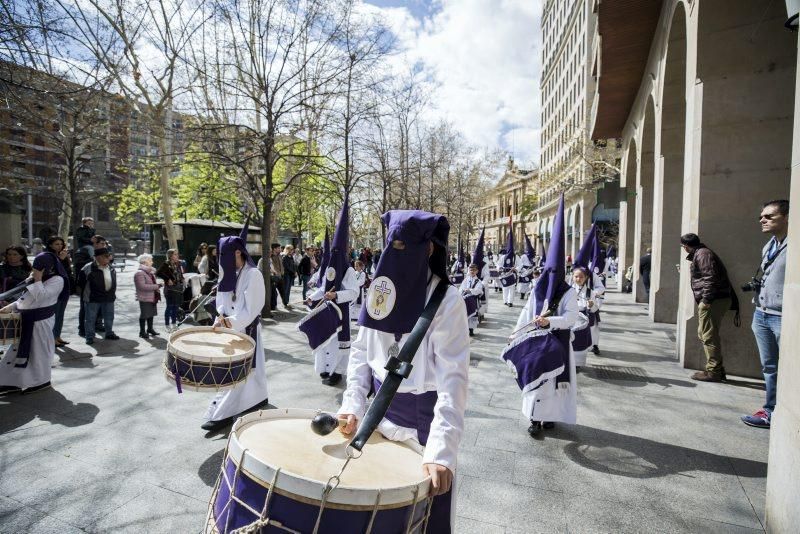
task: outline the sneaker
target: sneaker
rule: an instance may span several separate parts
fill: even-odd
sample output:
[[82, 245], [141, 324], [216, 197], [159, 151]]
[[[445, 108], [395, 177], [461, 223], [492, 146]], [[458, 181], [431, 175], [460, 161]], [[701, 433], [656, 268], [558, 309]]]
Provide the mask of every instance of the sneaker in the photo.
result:
[[86, 344], [89, 345], [93, 345], [94, 343], [94, 338], [86, 338]]
[[746, 415], [741, 417], [742, 422], [749, 426], [760, 428], [764, 428], [769, 429], [771, 422], [771, 414], [764, 409], [760, 409], [752, 415]]
[[112, 332], [105, 335], [104, 338], [107, 340], [118, 340], [121, 338]]

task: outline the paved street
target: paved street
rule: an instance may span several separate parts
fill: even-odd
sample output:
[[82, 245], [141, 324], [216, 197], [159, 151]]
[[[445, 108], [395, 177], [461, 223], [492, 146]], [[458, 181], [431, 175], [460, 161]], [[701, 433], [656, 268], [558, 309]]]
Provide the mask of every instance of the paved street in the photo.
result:
[[[632, 303], [628, 295], [609, 294], [603, 318], [602, 356], [589, 358], [589, 365], [579, 377], [578, 425], [554, 429], [542, 440], [532, 440], [526, 433], [527, 422], [519, 416], [519, 391], [499, 354], [519, 310], [500, 306], [499, 294], [492, 292], [488, 321], [472, 341], [469, 405], [458, 474], [457, 533], [612, 532], [762, 532], [768, 432], [743, 426], [737, 417], [762, 405], [762, 383], [736, 378], [725, 385], [692, 382], [671, 355], [673, 327], [651, 325], [642, 306]], [[122, 532], [151, 533], [200, 532], [227, 436], [205, 434], [199, 427], [210, 395], [189, 392], [179, 395], [164, 379], [160, 368], [166, 343], [162, 338], [145, 342], [137, 337], [138, 307], [132, 296], [132, 269], [120, 273], [115, 331], [124, 339], [115, 342], [100, 340], [90, 347], [77, 337], [77, 302], [73, 296], [65, 323], [66, 338], [71, 342], [53, 372], [54, 390], [0, 400], [0, 532]], [[263, 321], [271, 404], [282, 407], [336, 409], [343, 389], [322, 386], [313, 372], [311, 356], [293, 325], [301, 313], [278, 312], [275, 320]], [[300, 300], [299, 288], [294, 288], [293, 300]]]

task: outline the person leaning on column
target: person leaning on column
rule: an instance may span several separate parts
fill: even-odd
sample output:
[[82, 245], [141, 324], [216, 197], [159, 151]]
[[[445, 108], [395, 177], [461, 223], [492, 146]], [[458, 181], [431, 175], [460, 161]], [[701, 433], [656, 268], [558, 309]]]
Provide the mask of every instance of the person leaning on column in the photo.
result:
[[776, 406], [777, 379], [782, 313], [782, 299], [786, 265], [789, 204], [788, 200], [776, 200], [765, 203], [759, 217], [762, 233], [771, 234], [771, 238], [763, 248], [760, 266], [756, 276], [741, 289], [755, 292], [753, 302], [756, 306], [752, 323], [752, 327], [759, 351], [766, 392], [766, 401], [762, 408], [751, 415], [742, 416], [741, 420], [747, 425], [762, 428], [770, 428], [772, 414]]
[[688, 254], [686, 258], [690, 263], [690, 275], [692, 291], [697, 304], [698, 326], [698, 336], [703, 345], [707, 361], [706, 370], [694, 373], [691, 377], [695, 381], [718, 382], [726, 380], [719, 330], [722, 318], [729, 309], [737, 312], [733, 323], [739, 326], [739, 302], [729, 280], [726, 269], [719, 257], [701, 241], [698, 235], [690, 233], [680, 236], [682, 247]]

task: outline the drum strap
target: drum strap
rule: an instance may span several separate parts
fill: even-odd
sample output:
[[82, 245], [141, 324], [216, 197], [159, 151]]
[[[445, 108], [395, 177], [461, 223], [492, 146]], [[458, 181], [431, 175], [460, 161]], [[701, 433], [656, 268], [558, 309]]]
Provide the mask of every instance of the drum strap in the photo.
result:
[[411, 363], [441, 304], [449, 285], [447, 280], [440, 280], [433, 293], [398, 355], [390, 357], [385, 368], [388, 372], [382, 384], [361, 423], [350, 445], [355, 449], [361, 451], [367, 441], [384, 417], [403, 379], [409, 376], [413, 367]]
[[[257, 345], [257, 341], [258, 329], [260, 326], [261, 316], [257, 315], [253, 322], [248, 325], [245, 329], [245, 333], [252, 338]], [[256, 368], [258, 357], [259, 352], [257, 349], [252, 361], [252, 368]]]

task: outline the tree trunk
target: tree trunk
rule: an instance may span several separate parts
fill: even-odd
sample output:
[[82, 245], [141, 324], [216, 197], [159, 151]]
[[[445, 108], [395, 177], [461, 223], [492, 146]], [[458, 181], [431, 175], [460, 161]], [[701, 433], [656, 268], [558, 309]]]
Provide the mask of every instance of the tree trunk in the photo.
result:
[[261, 223], [262, 259], [262, 274], [265, 286], [265, 301], [262, 310], [262, 317], [271, 318], [272, 314], [271, 302], [272, 298], [271, 268], [271, 251], [270, 244], [272, 239], [271, 234], [272, 202], [266, 201], [263, 205]]
[[167, 136], [169, 135], [170, 127], [168, 123], [171, 114], [167, 111], [162, 111], [156, 115], [158, 145], [160, 164], [160, 173], [159, 182], [164, 223], [164, 227], [170, 249], [177, 249], [177, 240], [173, 224], [171, 194], [170, 185], [171, 163], [172, 159], [171, 154], [171, 145], [168, 141]]

